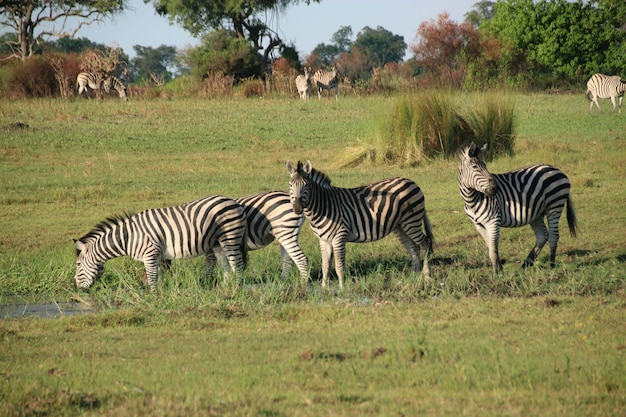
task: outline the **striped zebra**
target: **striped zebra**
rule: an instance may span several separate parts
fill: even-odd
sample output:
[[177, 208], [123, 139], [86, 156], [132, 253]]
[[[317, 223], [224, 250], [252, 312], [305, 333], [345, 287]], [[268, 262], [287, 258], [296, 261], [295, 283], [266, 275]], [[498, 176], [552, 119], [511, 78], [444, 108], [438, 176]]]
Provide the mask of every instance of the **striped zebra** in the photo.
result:
[[311, 68], [304, 67], [304, 75], [301, 74], [296, 77], [295, 83], [299, 94], [301, 99], [307, 99], [310, 97], [311, 85]]
[[420, 255], [420, 247], [424, 252], [424, 277], [430, 277], [428, 260], [432, 253], [432, 247], [434, 240], [430, 223], [426, 214], [424, 195], [418, 186], [413, 181], [403, 178], [391, 178], [354, 188], [341, 188], [332, 186], [330, 180], [324, 173], [313, 169], [310, 160], [303, 164], [299, 161], [294, 168], [290, 160], [286, 165], [290, 176], [290, 197], [295, 213], [303, 212], [310, 221], [312, 230], [319, 239], [322, 258], [322, 286], [327, 287], [331, 257], [335, 256], [335, 270], [337, 274], [340, 288], [343, 288], [346, 242], [362, 243], [376, 241], [394, 232], [411, 257], [413, 271], [419, 272], [421, 268]]
[[312, 84], [315, 85], [318, 93], [318, 99], [321, 100], [322, 93], [324, 89], [328, 90], [328, 95], [330, 99], [331, 89], [334, 89], [335, 95], [335, 99], [338, 100], [338, 74], [336, 64], [333, 63], [331, 71], [325, 71], [321, 69], [315, 72], [311, 79]]
[[84, 92], [86, 97], [91, 98], [90, 89], [93, 91], [100, 90], [104, 83], [105, 79], [102, 75], [93, 73], [85, 72], [80, 72], [77, 77], [77, 84], [78, 96], [81, 96]]
[[251, 251], [263, 248], [271, 243], [276, 239], [280, 246], [282, 262], [281, 278], [286, 279], [291, 269], [292, 261], [296, 264], [303, 281], [308, 281], [308, 260], [299, 246], [298, 239], [304, 220], [304, 215], [294, 213], [288, 193], [281, 191], [270, 191], [235, 199], [243, 208], [248, 222], [247, 249]]
[[127, 89], [124, 83], [118, 78], [114, 76], [112, 76], [105, 79], [103, 83], [104, 87], [106, 93], [109, 94], [112, 89], [118, 92], [119, 97], [125, 101], [127, 101]]
[[79, 288], [88, 288], [102, 274], [104, 261], [123, 256], [129, 256], [145, 264], [144, 282], [149, 289], [153, 291], [157, 280], [160, 260], [165, 260], [190, 258], [203, 254], [207, 255], [207, 262], [211, 267], [215, 258], [211, 251], [223, 251], [227, 259], [225, 267], [238, 272], [243, 270], [246, 258], [245, 236], [247, 232], [247, 223], [243, 208], [236, 201], [220, 196], [210, 196], [174, 207], [149, 209], [134, 215], [125, 215], [107, 218], [86, 235], [75, 241], [77, 261], [76, 266], [75, 284]]
[[[570, 182], [565, 174], [553, 166], [540, 164], [501, 174], [491, 174], [482, 159], [487, 148], [486, 144], [480, 148], [473, 143], [459, 150], [460, 161], [458, 177], [461, 197], [464, 201], [464, 210], [487, 245], [494, 273], [498, 273], [502, 268], [499, 257], [498, 246], [501, 227], [519, 227], [529, 224], [535, 233], [536, 242], [522, 265], [523, 269], [532, 265], [546, 242], [550, 244], [550, 265], [554, 268], [557, 245], [559, 237], [558, 228], [559, 219], [566, 204], [566, 214], [571, 236], [576, 236], [577, 221], [570, 195]], [[546, 216], [548, 227], [543, 223]]]
[[601, 110], [598, 102], [598, 98], [610, 98], [613, 106], [612, 113], [615, 111], [616, 105], [615, 99], [618, 98], [618, 105], [619, 109], [618, 113], [621, 113], [623, 96], [626, 91], [626, 81], [619, 76], [608, 76], [600, 73], [594, 75], [587, 81], [587, 97], [590, 101], [590, 111], [592, 111], [594, 103], [598, 108], [600, 112]]

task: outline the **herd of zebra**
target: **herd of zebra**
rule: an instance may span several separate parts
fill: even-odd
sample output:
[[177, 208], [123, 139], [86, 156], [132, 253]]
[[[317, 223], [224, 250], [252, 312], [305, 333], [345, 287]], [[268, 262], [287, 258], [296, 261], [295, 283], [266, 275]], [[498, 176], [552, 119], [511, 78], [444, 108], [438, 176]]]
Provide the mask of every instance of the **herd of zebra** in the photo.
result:
[[[281, 277], [286, 279], [294, 262], [304, 283], [309, 281], [309, 263], [298, 242], [303, 223], [308, 219], [312, 230], [319, 240], [322, 259], [322, 287], [327, 287], [332, 258], [340, 289], [343, 283], [347, 242], [372, 242], [394, 233], [410, 255], [412, 271], [430, 277], [429, 263], [433, 254], [434, 235], [426, 210], [424, 193], [411, 179], [395, 177], [354, 188], [334, 187], [327, 175], [313, 167], [310, 161], [285, 164], [289, 175], [289, 191], [271, 191], [235, 199], [214, 195], [173, 207], [152, 209], [108, 218], [75, 242], [76, 258], [75, 285], [79, 288], [89, 288], [103, 272], [103, 265], [107, 260], [122, 256], [129, 256], [144, 263], [144, 285], [154, 291], [160, 265], [168, 266], [171, 260], [205, 255], [209, 274], [218, 260], [227, 278], [231, 273], [240, 274], [245, 267], [248, 251], [260, 249], [276, 240], [280, 246], [282, 261]], [[529, 224], [535, 233], [536, 241], [522, 266], [531, 266], [547, 241], [550, 247], [550, 264], [554, 268], [558, 238], [558, 222], [564, 208], [571, 235], [576, 235], [577, 222], [570, 196], [570, 183], [566, 175], [556, 168], [548, 165], [536, 165], [501, 174], [490, 174], [483, 160], [486, 146], [478, 147], [473, 143], [459, 149], [458, 182], [466, 213], [487, 245], [494, 275], [502, 269], [498, 251], [499, 227], [518, 227]]]
[[335, 98], [338, 101], [338, 72], [336, 64], [333, 63], [329, 72], [321, 69], [312, 74], [310, 67], [304, 67], [304, 75], [299, 75], [296, 77], [295, 84], [301, 99], [307, 99], [310, 97], [311, 87], [314, 85], [318, 94], [318, 99], [321, 100], [323, 90], [328, 90], [328, 95], [330, 99], [331, 90], [334, 90]]
[[80, 96], [84, 93], [86, 97], [90, 98], [91, 94], [90, 91], [98, 91], [102, 89], [108, 95], [113, 90], [117, 91], [120, 98], [126, 101], [128, 99], [127, 94], [127, 88], [123, 82], [118, 78], [114, 76], [104, 76], [97, 74], [86, 72], [80, 72], [77, 77], [77, 84], [78, 96]]

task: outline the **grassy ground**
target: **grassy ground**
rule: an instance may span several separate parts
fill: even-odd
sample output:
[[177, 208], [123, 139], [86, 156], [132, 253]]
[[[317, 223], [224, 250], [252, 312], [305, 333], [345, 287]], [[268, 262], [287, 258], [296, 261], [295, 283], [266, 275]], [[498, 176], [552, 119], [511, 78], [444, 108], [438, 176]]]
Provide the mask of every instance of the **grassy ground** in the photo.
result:
[[[456, 181], [456, 160], [436, 160], [421, 166], [360, 165], [337, 169], [337, 161], [347, 148], [372, 142], [382, 115], [393, 106], [394, 97], [343, 98], [338, 102], [276, 99], [88, 101], [35, 100], [0, 103], [0, 303], [79, 300], [102, 312], [92, 315], [49, 320], [0, 321], [0, 377], [0, 414], [9, 415], [326, 415], [619, 415], [626, 407], [625, 351], [626, 201], [626, 138], [623, 115], [590, 113], [583, 95], [515, 95], [518, 134], [515, 156], [488, 164], [494, 173], [541, 161], [555, 165], [569, 175], [580, 228], [578, 239], [570, 238], [562, 218], [556, 269], [546, 268], [547, 249], [541, 254], [538, 266], [522, 271], [519, 267], [535, 239], [530, 228], [502, 230], [500, 253], [505, 262], [503, 275], [492, 278], [486, 248], [463, 211]], [[141, 265], [127, 258], [107, 262], [103, 278], [88, 292], [73, 290], [74, 258], [72, 241], [111, 214], [177, 204], [210, 194], [237, 196], [288, 186], [285, 160], [309, 159], [339, 186], [354, 186], [392, 175], [410, 176], [423, 188], [436, 239], [432, 281], [408, 273], [408, 257], [394, 237], [374, 243], [347, 246], [348, 280], [345, 292], [319, 290], [320, 260], [318, 245], [306, 224], [300, 241], [311, 262], [313, 285], [301, 286], [296, 275], [284, 282], [278, 279], [280, 264], [277, 245], [253, 253], [243, 280], [208, 291], [197, 284], [203, 260], [178, 261], [160, 280], [157, 294], [145, 294], [141, 287]], [[471, 105], [472, 97], [461, 95], [458, 99]]]

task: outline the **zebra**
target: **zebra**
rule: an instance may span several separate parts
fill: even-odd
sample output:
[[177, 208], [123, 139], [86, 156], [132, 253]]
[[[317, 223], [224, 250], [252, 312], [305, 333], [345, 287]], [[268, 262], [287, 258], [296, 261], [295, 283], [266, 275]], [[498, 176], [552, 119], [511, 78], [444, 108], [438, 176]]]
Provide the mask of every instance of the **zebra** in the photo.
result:
[[609, 76], [597, 73], [590, 78], [587, 83], [587, 97], [590, 102], [590, 111], [592, 111], [594, 103], [598, 108], [601, 111], [597, 98], [610, 98], [613, 106], [612, 113], [615, 111], [616, 105], [616, 96], [618, 99], [618, 105], [619, 109], [618, 113], [621, 113], [623, 96], [626, 89], [626, 81], [619, 76]]
[[311, 83], [311, 68], [304, 67], [304, 75], [301, 74], [296, 77], [295, 83], [301, 99], [307, 99], [310, 97]]
[[298, 239], [304, 220], [304, 215], [294, 213], [288, 193], [281, 191], [268, 191], [235, 199], [243, 208], [248, 222], [247, 249], [251, 251], [263, 248], [276, 239], [280, 246], [282, 262], [281, 278], [286, 279], [291, 269], [292, 261], [296, 264], [303, 281], [308, 281], [308, 260], [298, 244]]
[[311, 81], [316, 87], [318, 94], [318, 100], [321, 100], [322, 93], [324, 89], [328, 90], [328, 95], [330, 99], [331, 89], [334, 89], [335, 95], [335, 99], [338, 100], [338, 77], [337, 66], [333, 62], [331, 71], [325, 71], [320, 69], [312, 76]]
[[[487, 149], [487, 144], [480, 148], [473, 143], [459, 149], [460, 163], [458, 173], [460, 193], [463, 200], [465, 213], [472, 221], [475, 227], [486, 243], [494, 274], [502, 270], [498, 250], [500, 227], [519, 227], [529, 224], [535, 233], [536, 242], [522, 265], [523, 269], [532, 266], [545, 243], [549, 241], [550, 251], [550, 265], [554, 268], [557, 245], [559, 237], [558, 228], [559, 219], [565, 206], [567, 206], [566, 214], [571, 236], [576, 237], [577, 222], [570, 194], [570, 182], [565, 174], [553, 166], [542, 164], [538, 164], [501, 174], [491, 174], [482, 159]], [[546, 216], [548, 227], [543, 223]]]
[[89, 89], [94, 90], [99, 90], [105, 81], [105, 79], [102, 75], [88, 72], [82, 72], [77, 75], [77, 84], [78, 96], [81, 96], [84, 92], [86, 97], [90, 98], [90, 93]]
[[114, 76], [110, 76], [104, 80], [104, 88], [106, 93], [109, 94], [112, 89], [117, 91], [120, 98], [126, 101], [128, 100], [127, 95], [127, 89], [124, 83], [118, 78]]
[[346, 242], [362, 243], [376, 241], [394, 232], [411, 256], [413, 272], [420, 272], [420, 248], [425, 252], [423, 272], [426, 278], [430, 277], [428, 260], [432, 253], [434, 239], [431, 226], [426, 213], [424, 195], [416, 183], [406, 178], [390, 178], [354, 188], [341, 188], [332, 186], [329, 178], [323, 173], [313, 168], [310, 160], [303, 164], [299, 161], [295, 167], [289, 160], [286, 165], [290, 178], [290, 197], [294, 212], [298, 214], [303, 212], [310, 222], [312, 230], [319, 240], [322, 257], [322, 287], [327, 287], [331, 256], [335, 256], [335, 269], [339, 282], [339, 288], [343, 288]]
[[123, 256], [129, 256], [145, 264], [144, 283], [151, 291], [155, 290], [160, 260], [165, 260], [190, 258], [206, 253], [207, 264], [211, 267], [215, 258], [210, 252], [223, 251], [228, 262], [221, 264], [227, 272], [229, 267], [238, 273], [244, 269], [246, 258], [245, 238], [247, 231], [247, 222], [243, 207], [232, 199], [215, 195], [195, 200], [178, 206], [145, 210], [137, 214], [128, 214], [110, 217], [100, 223], [91, 231], [79, 239], [74, 241], [76, 250], [76, 266], [75, 283], [77, 288], [88, 288], [93, 284], [94, 280], [102, 275], [104, 261]]

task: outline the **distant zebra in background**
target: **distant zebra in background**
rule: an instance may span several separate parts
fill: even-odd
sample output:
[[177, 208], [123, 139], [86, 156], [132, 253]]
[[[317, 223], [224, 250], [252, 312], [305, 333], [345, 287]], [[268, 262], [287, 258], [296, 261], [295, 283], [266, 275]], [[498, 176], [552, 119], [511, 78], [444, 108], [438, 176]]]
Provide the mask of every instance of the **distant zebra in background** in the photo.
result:
[[128, 100], [127, 95], [127, 89], [125, 84], [118, 78], [114, 76], [112, 76], [105, 79], [103, 84], [104, 84], [105, 93], [109, 94], [112, 89], [117, 91], [120, 98], [124, 100], [124, 101]]
[[[100, 277], [103, 271], [103, 264], [108, 260], [123, 256], [129, 256], [145, 264], [144, 283], [151, 291], [155, 290], [160, 260], [165, 260], [190, 258], [213, 251], [224, 252], [227, 261], [223, 268], [239, 272], [244, 269], [246, 257], [245, 237], [247, 232], [247, 222], [243, 208], [236, 201], [220, 196], [211, 196], [173, 207], [146, 210], [134, 215], [126, 215], [107, 218], [86, 235], [75, 241], [77, 259], [76, 264], [75, 284], [79, 288], [86, 288], [91, 286], [96, 278]], [[211, 254], [206, 256], [209, 267], [214, 262], [215, 256]]]
[[92, 73], [86, 72], [80, 72], [77, 77], [77, 82], [78, 96], [81, 96], [84, 92], [86, 97], [91, 98], [90, 89], [93, 91], [100, 90], [103, 85], [105, 81], [104, 77], [99, 74]]
[[248, 222], [247, 247], [251, 251], [263, 248], [268, 245], [276, 239], [280, 247], [282, 262], [281, 278], [287, 278], [291, 269], [292, 261], [297, 265], [302, 281], [308, 281], [308, 260], [299, 246], [298, 239], [304, 220], [304, 214], [295, 214], [288, 193], [281, 191], [270, 191], [239, 198], [237, 202], [242, 205]]
[[394, 232], [410, 255], [414, 273], [421, 270], [420, 247], [424, 252], [424, 264], [423, 271], [425, 278], [430, 276], [428, 260], [431, 255], [434, 240], [430, 223], [426, 214], [424, 196], [420, 188], [413, 181], [403, 178], [391, 178], [354, 188], [345, 188], [333, 187], [329, 178], [321, 172], [313, 169], [310, 160], [303, 164], [299, 161], [295, 168], [289, 160], [287, 167], [290, 177], [290, 197], [295, 213], [303, 212], [310, 222], [312, 230], [319, 239], [322, 258], [322, 286], [327, 287], [330, 268], [330, 259], [335, 256], [335, 270], [337, 274], [340, 288], [343, 288], [346, 242], [355, 242], [359, 243], [376, 241]]
[[618, 98], [618, 105], [619, 109], [618, 113], [621, 113], [623, 96], [626, 91], [626, 81], [619, 76], [608, 76], [600, 73], [594, 75], [587, 81], [587, 98], [591, 101], [590, 106], [590, 110], [591, 112], [595, 103], [600, 112], [601, 110], [598, 102], [598, 98], [610, 98], [613, 105], [612, 113], [615, 111], [616, 105], [615, 99]]
[[[553, 166], [540, 164], [501, 174], [491, 174], [482, 159], [488, 145], [479, 148], [473, 143], [459, 150], [460, 161], [458, 178], [461, 196], [464, 202], [465, 213], [472, 221], [487, 245], [494, 273], [498, 273], [502, 268], [499, 257], [498, 246], [501, 227], [518, 227], [529, 224], [535, 233], [536, 242], [523, 264], [523, 269], [532, 265], [546, 242], [550, 244], [550, 265], [554, 268], [557, 245], [559, 239], [558, 224], [563, 208], [567, 205], [567, 220], [571, 235], [575, 237], [577, 221], [570, 196], [570, 182], [565, 174]], [[543, 222], [547, 216], [548, 228]]]
[[301, 74], [296, 77], [295, 83], [301, 99], [307, 99], [310, 97], [311, 85], [311, 68], [304, 67], [304, 75]]
[[317, 70], [311, 79], [312, 84], [316, 87], [318, 94], [318, 99], [321, 100], [323, 90], [328, 90], [328, 95], [330, 99], [331, 89], [334, 89], [335, 95], [335, 99], [338, 100], [338, 75], [337, 68], [335, 63], [332, 64], [332, 71]]

